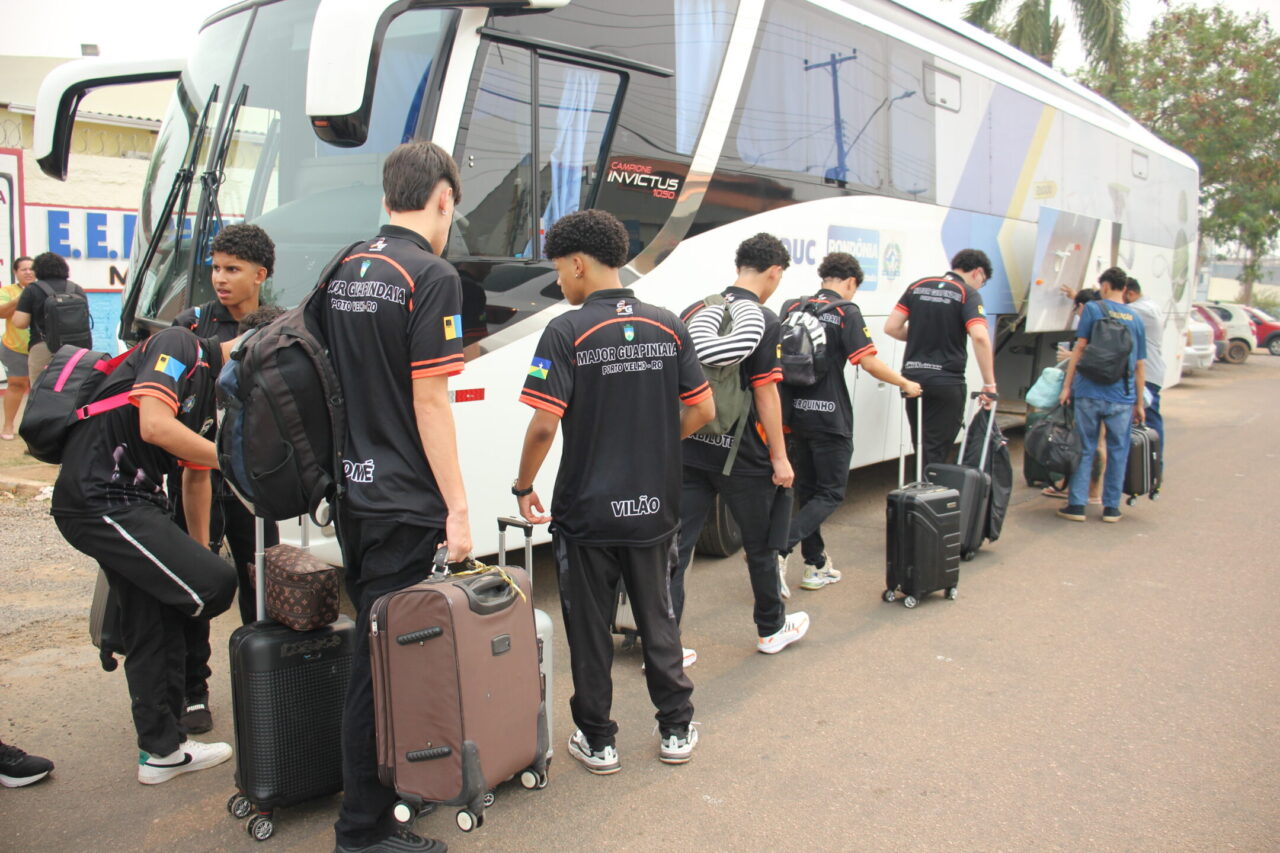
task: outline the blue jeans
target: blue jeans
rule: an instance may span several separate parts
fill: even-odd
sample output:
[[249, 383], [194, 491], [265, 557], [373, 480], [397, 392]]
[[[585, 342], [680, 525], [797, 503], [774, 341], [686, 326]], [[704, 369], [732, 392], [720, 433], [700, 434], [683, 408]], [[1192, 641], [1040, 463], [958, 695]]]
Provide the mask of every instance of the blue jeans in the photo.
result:
[[1160, 403], [1161, 387], [1148, 382], [1145, 389], [1150, 393], [1152, 402], [1150, 406], [1145, 407], [1146, 424], [1155, 430], [1160, 435], [1162, 458], [1165, 450], [1165, 439], [1163, 419], [1160, 409]]
[[1076, 427], [1086, 451], [1070, 478], [1068, 505], [1085, 506], [1087, 502], [1094, 455], [1089, 450], [1098, 446], [1100, 427], [1104, 423], [1106, 427], [1107, 459], [1103, 483], [1102, 502], [1105, 507], [1119, 507], [1128, 458], [1133, 405], [1126, 403], [1119, 403], [1084, 397], [1073, 399]]

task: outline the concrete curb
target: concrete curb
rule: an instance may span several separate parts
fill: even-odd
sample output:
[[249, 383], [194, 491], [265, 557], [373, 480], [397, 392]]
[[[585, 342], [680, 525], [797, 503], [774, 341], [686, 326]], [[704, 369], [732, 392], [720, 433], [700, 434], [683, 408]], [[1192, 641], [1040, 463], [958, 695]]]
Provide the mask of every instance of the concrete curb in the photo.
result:
[[43, 489], [48, 488], [51, 484], [43, 481], [15, 478], [0, 477], [0, 492], [5, 492], [24, 497], [37, 497]]

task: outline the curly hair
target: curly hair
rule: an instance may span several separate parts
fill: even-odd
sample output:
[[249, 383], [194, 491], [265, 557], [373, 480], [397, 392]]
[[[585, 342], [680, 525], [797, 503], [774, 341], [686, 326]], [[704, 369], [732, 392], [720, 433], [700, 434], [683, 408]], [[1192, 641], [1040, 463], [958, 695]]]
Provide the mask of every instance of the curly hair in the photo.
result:
[[778, 238], [765, 232], [761, 232], [742, 242], [738, 247], [735, 258], [735, 264], [738, 269], [751, 269], [762, 273], [776, 265], [785, 270], [790, 265], [791, 257], [790, 252]]
[[215, 237], [211, 245], [211, 252], [220, 252], [265, 267], [268, 276], [272, 275], [274, 267], [275, 253], [274, 243], [268, 234], [260, 226], [249, 224], [235, 224], [223, 228]]
[[1103, 271], [1098, 278], [1098, 284], [1106, 283], [1112, 290], [1123, 291], [1126, 287], [1127, 282], [1129, 278], [1126, 272], [1122, 268], [1116, 267], [1112, 267]]
[[834, 278], [843, 280], [852, 277], [860, 286], [864, 280], [864, 274], [858, 260], [850, 254], [842, 252], [834, 252], [826, 255], [819, 266], [817, 272], [820, 279]]
[[963, 272], [969, 272], [975, 269], [981, 268], [986, 279], [990, 279], [993, 271], [991, 261], [984, 251], [976, 249], [962, 249], [951, 260], [951, 269]]
[[560, 259], [576, 252], [582, 252], [607, 267], [617, 269], [625, 265], [628, 259], [630, 239], [625, 227], [614, 215], [602, 210], [590, 209], [569, 213], [554, 223], [545, 236], [544, 253], [548, 259]]
[[244, 316], [238, 324], [237, 333], [240, 334], [266, 326], [282, 314], [285, 313], [285, 309], [275, 305], [264, 305]]
[[54, 252], [46, 252], [36, 256], [33, 260], [33, 271], [39, 280], [62, 279], [69, 279], [69, 268], [64, 258]]

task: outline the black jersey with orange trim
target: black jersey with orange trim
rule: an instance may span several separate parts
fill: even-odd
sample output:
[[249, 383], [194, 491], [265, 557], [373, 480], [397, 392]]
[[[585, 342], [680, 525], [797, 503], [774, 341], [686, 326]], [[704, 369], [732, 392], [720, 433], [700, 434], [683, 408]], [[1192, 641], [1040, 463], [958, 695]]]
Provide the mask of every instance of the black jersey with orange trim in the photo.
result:
[[824, 288], [812, 297], [790, 300], [784, 304], [781, 315], [783, 319], [809, 301], [821, 306], [815, 316], [823, 325], [826, 335], [826, 354], [829, 361], [827, 372], [811, 387], [781, 386], [784, 420], [790, 428], [811, 432], [829, 433], [852, 437], [852, 406], [844, 371], [845, 363], [857, 366], [862, 359], [878, 353], [858, 306], [846, 300], [835, 291]]
[[[771, 309], [761, 306], [766, 325], [760, 343], [742, 363], [742, 378], [745, 386], [753, 389], [764, 385], [782, 382], [780, 355], [781, 325], [777, 316]], [[762, 428], [758, 423], [753, 399], [740, 450], [730, 473], [736, 475], [771, 475], [773, 471]], [[725, 435], [694, 435], [683, 442], [684, 464], [704, 470], [722, 471], [729, 452], [732, 437]], [[731, 286], [721, 293], [727, 300], [744, 299], [759, 303], [759, 298], [752, 292], [743, 288]], [[701, 299], [681, 312], [682, 321], [686, 322], [706, 303]]]
[[680, 418], [683, 405], [695, 405], [712, 395], [686, 329], [672, 312], [638, 301], [629, 288], [593, 292], [579, 309], [558, 316], [550, 322], [539, 340], [519, 400], [562, 419], [563, 447], [551, 507], [554, 530], [573, 541], [593, 545], [645, 545], [661, 541], [677, 531], [682, 478], [680, 460]]
[[347, 510], [353, 515], [437, 528], [444, 528], [447, 509], [423, 450], [413, 406], [412, 379], [457, 374], [463, 369], [462, 297], [460, 280], [455, 268], [435, 254], [427, 240], [415, 232], [397, 225], [384, 225], [376, 238], [354, 248], [328, 281], [325, 322], [332, 360], [344, 395], [348, 425], [345, 451]]
[[189, 329], [172, 326], [153, 335], [132, 351], [111, 374], [94, 398], [100, 400], [128, 391], [134, 404], [104, 412], [72, 427], [52, 499], [52, 515], [102, 515], [115, 509], [149, 503], [167, 509], [168, 501], [163, 489], [164, 477], [178, 462], [170, 452], [142, 440], [137, 406], [143, 397], [159, 399], [174, 412], [179, 423], [212, 441], [216, 424], [214, 386], [223, 362], [217, 340], [199, 338]]
[[238, 336], [239, 321], [232, 317], [230, 311], [219, 300], [213, 299], [201, 305], [188, 308], [178, 314], [171, 325], [187, 328], [202, 338], [215, 338], [221, 342], [231, 341]]
[[893, 310], [907, 315], [907, 339], [901, 375], [923, 385], [952, 385], [965, 383], [968, 330], [970, 326], [987, 322], [980, 293], [950, 270], [944, 276], [921, 279], [910, 285]]

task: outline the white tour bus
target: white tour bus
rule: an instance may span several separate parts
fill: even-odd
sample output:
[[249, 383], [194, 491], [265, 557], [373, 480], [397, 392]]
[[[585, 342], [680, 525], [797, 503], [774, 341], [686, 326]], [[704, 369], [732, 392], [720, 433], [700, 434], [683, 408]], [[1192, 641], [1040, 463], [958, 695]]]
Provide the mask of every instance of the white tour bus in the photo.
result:
[[[538, 336], [549, 319], [567, 308], [542, 249], [543, 230], [564, 213], [595, 206], [615, 213], [631, 233], [633, 256], [626, 273], [641, 298], [677, 311], [734, 279], [733, 252], [741, 239], [763, 230], [781, 237], [794, 257], [770, 306], [817, 289], [816, 265], [829, 250], [857, 256], [867, 276], [857, 298], [883, 358], [899, 365], [902, 345], [882, 334], [883, 322], [908, 282], [944, 272], [957, 249], [979, 247], [993, 259], [994, 275], [982, 291], [995, 344], [1002, 408], [1018, 412], [1021, 396], [1069, 333], [1070, 306], [1057, 287], [1091, 285], [1104, 267], [1123, 265], [1167, 311], [1165, 385], [1178, 382], [1197, 227], [1197, 165], [1101, 98], [975, 28], [903, 0], [520, 0], [462, 3], [427, 0], [248, 0], [209, 18], [190, 56], [172, 61], [70, 63], [49, 75], [37, 106], [36, 155], [45, 173], [65, 178], [70, 127], [81, 94], [101, 86], [165, 78], [177, 80], [144, 186], [120, 334], [128, 342], [166, 326], [183, 307], [212, 298], [207, 245], [222, 223], [257, 222], [275, 238], [279, 260], [263, 296], [280, 304], [295, 304], [337, 247], [374, 234], [385, 217], [380, 201], [381, 161], [395, 145], [430, 138], [456, 155], [464, 193], [446, 255], [463, 278], [468, 368], [451, 382], [477, 554], [497, 549], [493, 517], [516, 509], [509, 492], [530, 411], [516, 401]], [[904, 418], [897, 391], [849, 369], [855, 408], [855, 467], [896, 457]], [[719, 512], [701, 544], [709, 552], [733, 551], [735, 532]], [[547, 464], [537, 486], [549, 497], [556, 466]]]

